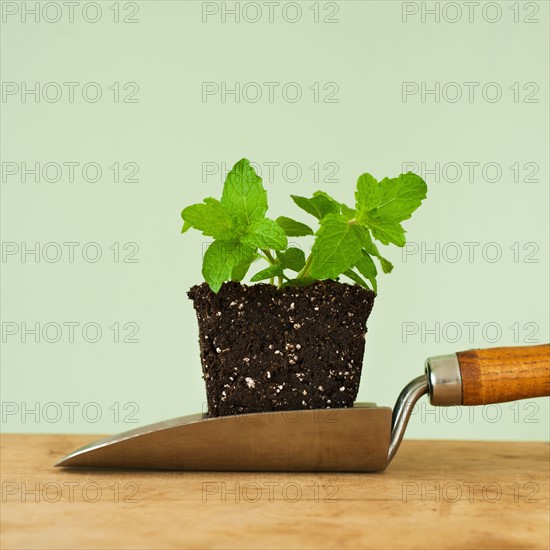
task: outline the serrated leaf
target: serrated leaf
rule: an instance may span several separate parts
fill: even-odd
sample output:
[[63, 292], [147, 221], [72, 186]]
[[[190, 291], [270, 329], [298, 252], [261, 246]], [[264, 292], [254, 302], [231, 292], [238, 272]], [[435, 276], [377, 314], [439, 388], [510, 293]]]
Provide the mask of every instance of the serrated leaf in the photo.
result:
[[393, 269], [393, 265], [390, 261], [386, 259], [381, 256], [378, 256], [382, 269], [384, 273], [390, 273]]
[[348, 221], [354, 219], [357, 214], [357, 210], [353, 209], [342, 203], [341, 204], [341, 213], [345, 216]]
[[355, 272], [351, 269], [347, 269], [343, 274], [348, 277], [356, 283], [361, 286], [365, 288], [370, 289], [367, 283]]
[[327, 193], [323, 191], [317, 190], [319, 191], [314, 192], [313, 197], [314, 199], [320, 197], [322, 198], [322, 200], [326, 201], [325, 204], [331, 204], [331, 205], [330, 209], [334, 211], [333, 213], [338, 213], [340, 210], [340, 203], [337, 201]]
[[284, 287], [301, 287], [308, 286], [316, 282], [316, 279], [308, 276], [308, 277], [297, 278], [288, 280], [283, 286]]
[[271, 265], [271, 266], [257, 273], [251, 278], [251, 282], [256, 282], [273, 278], [278, 277], [283, 275], [283, 269], [280, 264]]
[[249, 258], [253, 258], [255, 254], [255, 250], [238, 242], [224, 241], [214, 241], [208, 248], [204, 256], [202, 274], [212, 290], [217, 293], [224, 282], [230, 280], [232, 276], [234, 268], [238, 265], [244, 262]]
[[354, 265], [361, 255], [362, 243], [357, 231], [351, 226], [342, 214], [328, 214], [321, 222], [321, 227], [317, 233], [312, 250], [312, 262], [309, 271], [309, 275], [319, 280], [334, 278]]
[[373, 217], [369, 219], [368, 223], [374, 238], [386, 245], [390, 244], [395, 244], [396, 246], [403, 247], [406, 243], [405, 231], [399, 223], [395, 222], [390, 222], [382, 220], [378, 220]]
[[362, 229], [362, 234], [363, 246], [365, 250], [369, 255], [377, 258], [381, 265], [383, 273], [391, 273], [393, 266], [391, 262], [386, 259], [381, 255], [377, 246], [373, 242], [369, 232], [368, 228], [364, 227]]
[[[405, 245], [405, 231], [401, 225], [402, 221], [410, 218], [412, 214], [426, 197], [427, 193], [427, 186], [423, 179], [411, 172], [392, 179], [386, 178], [376, 185], [369, 181], [367, 187], [372, 188], [377, 187], [378, 193], [378, 206], [362, 210], [358, 221], [366, 224], [372, 232], [372, 236], [384, 244], [392, 243], [401, 247]], [[368, 198], [377, 195], [369, 192], [361, 198], [367, 202], [368, 206], [372, 206]]]
[[320, 220], [329, 214], [340, 213], [340, 204], [331, 197], [325, 193], [319, 191], [314, 194], [312, 198], [308, 198], [294, 195], [290, 196], [296, 204], [301, 208], [318, 219]]
[[355, 194], [356, 202], [356, 208], [360, 215], [365, 212], [367, 212], [379, 206], [380, 202], [380, 195], [378, 182], [372, 175], [365, 173], [358, 178], [357, 185], [357, 189]]
[[233, 281], [241, 282], [246, 276], [251, 265], [254, 261], [260, 257], [258, 253], [255, 253], [249, 257], [245, 258], [234, 266], [232, 273], [231, 278], [232, 282]]
[[378, 257], [380, 253], [379, 252], [377, 247], [373, 241], [368, 228], [366, 227], [361, 227], [361, 231], [363, 246], [369, 255]]
[[284, 250], [288, 245], [288, 241], [284, 231], [275, 221], [265, 218], [254, 220], [249, 226], [246, 232], [241, 239], [241, 243], [257, 248], [265, 248], [277, 250]]
[[247, 159], [243, 159], [236, 163], [227, 176], [224, 186], [221, 202], [221, 204], [227, 208], [235, 215], [236, 215], [242, 224], [248, 225], [255, 220], [263, 218], [268, 209], [267, 194], [262, 184], [262, 180], [257, 174]]
[[292, 247], [287, 250], [283, 252], [277, 252], [277, 256], [282, 266], [286, 269], [290, 269], [297, 272], [300, 272], [304, 266], [306, 261], [304, 252], [298, 248]]
[[281, 227], [287, 236], [306, 236], [314, 234], [313, 230], [308, 226], [302, 223], [287, 217], [283, 216], [276, 219], [276, 223]]
[[265, 250], [265, 254], [273, 261], [267, 249], [275, 250], [278, 259], [276, 264], [255, 275], [253, 281], [276, 277], [288, 279], [283, 270], [290, 269], [304, 275], [289, 282], [285, 286], [310, 284], [316, 280], [337, 279], [340, 274], [349, 277], [358, 284], [368, 287], [367, 279], [375, 291], [377, 270], [373, 258], [379, 259], [383, 272], [390, 272], [393, 268], [392, 263], [382, 257], [372, 237], [386, 244], [405, 245], [405, 233], [401, 222], [408, 219], [426, 196], [426, 184], [419, 176], [410, 173], [391, 179], [386, 178], [379, 183], [371, 174], [364, 174], [357, 180], [356, 209], [338, 202], [325, 192], [316, 191], [311, 198], [291, 196], [297, 205], [320, 220], [320, 228], [315, 235], [315, 241], [309, 261], [298, 247], [287, 249], [289, 237], [313, 235], [311, 227], [283, 215], [275, 221], [265, 218], [268, 206], [266, 193], [258, 176], [247, 159], [241, 159], [233, 168], [226, 178], [221, 201], [211, 198], [205, 199], [204, 203], [188, 207], [181, 213], [184, 220], [182, 234], [193, 227], [216, 239], [204, 255], [203, 274], [208, 283], [216, 293], [226, 280], [242, 281], [258, 253], [258, 248]]
[[427, 186], [424, 180], [416, 174], [409, 172], [392, 179], [386, 178], [380, 182], [379, 186], [380, 196], [380, 203], [377, 208], [376, 214], [386, 220], [403, 221], [410, 218], [412, 214], [420, 205], [427, 195]]
[[203, 203], [192, 205], [184, 209], [181, 214], [184, 221], [183, 234], [191, 227], [203, 232], [204, 235], [214, 237], [215, 239], [232, 240], [235, 235], [235, 225], [231, 213], [217, 200], [213, 198], [206, 198]]
[[377, 268], [369, 254], [368, 255], [364, 250], [361, 257], [358, 261], [355, 266], [361, 275], [365, 278], [370, 282], [375, 293], [377, 292], [377, 284], [376, 280], [377, 272]]

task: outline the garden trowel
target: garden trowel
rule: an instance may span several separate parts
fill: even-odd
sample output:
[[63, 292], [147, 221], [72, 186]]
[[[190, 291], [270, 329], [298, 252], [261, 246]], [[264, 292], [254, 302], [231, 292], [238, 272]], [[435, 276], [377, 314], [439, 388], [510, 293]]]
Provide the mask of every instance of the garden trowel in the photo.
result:
[[430, 358], [426, 361], [425, 374], [414, 379], [402, 391], [394, 408], [357, 404], [352, 408], [284, 411], [216, 417], [199, 414], [177, 418], [153, 424], [102, 439], [76, 450], [55, 464], [60, 467], [216, 471], [372, 472], [385, 470], [395, 455], [403, 438], [412, 409], [421, 396], [428, 393], [432, 406], [481, 405], [550, 395], [550, 344], [525, 347], [509, 347], [472, 350]]

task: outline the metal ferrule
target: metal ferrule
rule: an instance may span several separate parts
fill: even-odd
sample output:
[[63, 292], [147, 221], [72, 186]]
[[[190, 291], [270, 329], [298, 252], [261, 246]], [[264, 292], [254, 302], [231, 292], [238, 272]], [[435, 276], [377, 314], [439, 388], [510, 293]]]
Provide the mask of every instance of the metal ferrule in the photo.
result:
[[438, 406], [450, 406], [462, 404], [462, 380], [459, 362], [456, 354], [451, 354], [427, 358], [425, 365], [425, 372], [429, 387], [430, 404]]

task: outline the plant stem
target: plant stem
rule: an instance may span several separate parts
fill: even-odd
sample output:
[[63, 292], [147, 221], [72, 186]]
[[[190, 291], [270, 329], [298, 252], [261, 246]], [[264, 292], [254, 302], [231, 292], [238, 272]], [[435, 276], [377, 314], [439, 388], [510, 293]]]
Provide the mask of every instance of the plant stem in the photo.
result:
[[306, 262], [303, 268], [297, 276], [297, 279], [306, 278], [309, 274], [309, 273], [313, 259], [313, 255], [311, 254], [310, 254], [306, 261]]
[[261, 249], [261, 250], [266, 257], [266, 258], [271, 265], [275, 265], [277, 262], [270, 252], [269, 249]]
[[[264, 254], [265, 258], [270, 264], [271, 265], [276, 265], [277, 261], [273, 256], [269, 250], [270, 249], [261, 249], [262, 253]], [[270, 280], [270, 284], [273, 285], [275, 284], [275, 278], [271, 276]], [[280, 289], [282, 284], [282, 280], [280, 276], [278, 285]]]

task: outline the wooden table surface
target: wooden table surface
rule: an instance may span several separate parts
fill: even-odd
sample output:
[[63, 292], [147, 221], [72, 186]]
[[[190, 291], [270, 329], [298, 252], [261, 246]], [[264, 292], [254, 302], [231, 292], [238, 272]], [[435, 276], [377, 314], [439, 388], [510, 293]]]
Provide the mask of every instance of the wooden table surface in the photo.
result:
[[245, 549], [288, 548], [377, 548], [467, 548], [548, 548], [550, 544], [549, 469], [549, 446], [545, 443], [516, 443], [448, 441], [405, 441], [387, 472], [374, 474], [291, 474], [106, 471], [75, 471], [53, 468], [52, 463], [70, 451], [97, 438], [87, 435], [3, 435], [1, 441], [1, 549], [124, 548], [234, 548]]

